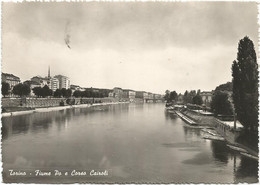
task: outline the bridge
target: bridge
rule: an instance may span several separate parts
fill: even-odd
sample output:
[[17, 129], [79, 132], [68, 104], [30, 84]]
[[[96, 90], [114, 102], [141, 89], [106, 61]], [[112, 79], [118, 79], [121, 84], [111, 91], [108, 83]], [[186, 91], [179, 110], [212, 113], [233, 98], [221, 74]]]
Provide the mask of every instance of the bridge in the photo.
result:
[[149, 102], [157, 103], [166, 101], [163, 99], [165, 98], [148, 98], [144, 99], [144, 102], [148, 103]]

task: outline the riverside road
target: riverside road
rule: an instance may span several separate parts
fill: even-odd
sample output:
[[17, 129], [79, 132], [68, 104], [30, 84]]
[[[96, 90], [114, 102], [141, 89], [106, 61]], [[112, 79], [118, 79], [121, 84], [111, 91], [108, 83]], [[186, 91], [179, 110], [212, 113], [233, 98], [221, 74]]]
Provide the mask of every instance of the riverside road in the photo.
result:
[[220, 183], [257, 182], [257, 161], [242, 156], [238, 153], [229, 149], [224, 142], [206, 140], [202, 138], [202, 131], [187, 126], [177, 115], [166, 113], [162, 103], [146, 103], [142, 104], [124, 104], [72, 109], [7, 117], [2, 118], [2, 144], [3, 178], [4, 182], [64, 183], [82, 182], [109, 183], [202, 183]]

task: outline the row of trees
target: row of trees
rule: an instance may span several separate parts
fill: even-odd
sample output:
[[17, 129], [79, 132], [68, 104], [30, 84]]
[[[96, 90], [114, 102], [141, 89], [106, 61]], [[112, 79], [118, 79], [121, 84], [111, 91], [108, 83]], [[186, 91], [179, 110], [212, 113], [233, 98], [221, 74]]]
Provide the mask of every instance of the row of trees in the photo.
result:
[[189, 103], [191, 104], [202, 105], [203, 103], [202, 97], [200, 95], [200, 90], [197, 91], [197, 92], [194, 90], [188, 91], [186, 90], [183, 96], [181, 93], [179, 95], [176, 91], [172, 91], [166, 90], [164, 98], [168, 103], [170, 102], [174, 102], [178, 101], [178, 100], [181, 96], [182, 98], [183, 103], [187, 104]]
[[66, 97], [67, 98], [71, 96], [72, 92], [72, 90], [70, 89], [64, 89], [66, 88], [59, 89], [55, 89], [57, 90], [53, 92], [46, 84], [44, 87], [37, 87], [33, 88], [33, 90], [34, 94], [38, 97], [42, 97], [44, 98], [49, 96], [53, 96], [58, 98], [62, 97]]
[[200, 95], [200, 90], [197, 90], [197, 92], [194, 90], [188, 91], [186, 90], [183, 96], [183, 102], [186, 104], [190, 103], [191, 104], [202, 105], [203, 103], [202, 97]]
[[177, 101], [178, 97], [178, 95], [176, 91], [172, 91], [166, 90], [164, 98], [167, 102], [167, 103]]
[[[32, 89], [33, 93], [38, 97], [42, 97], [44, 98], [50, 96], [59, 97], [57, 98], [64, 97], [70, 97], [72, 94], [72, 90], [63, 88], [61, 89], [57, 89], [57, 90], [53, 92], [46, 84], [44, 87], [36, 87]], [[88, 89], [84, 91], [80, 91], [78, 90], [74, 91], [73, 96], [76, 97], [90, 97], [99, 98], [108, 97], [109, 90], [106, 89], [98, 91], [95, 91], [91, 88]], [[31, 92], [30, 86], [28, 84], [24, 84], [20, 83], [13, 87], [12, 94], [20, 96], [28, 96]], [[10, 94], [10, 87], [9, 83], [3, 82], [2, 83], [2, 94], [4, 97]]]
[[[32, 89], [33, 93], [38, 97], [42, 97], [44, 98], [50, 96], [59, 97], [70, 97], [72, 93], [72, 90], [63, 88], [62, 89], [58, 89], [54, 92], [46, 85], [43, 87], [36, 87]], [[29, 85], [27, 84], [20, 83], [16, 85], [15, 85], [12, 90], [11, 92], [15, 95], [22, 97], [23, 96], [27, 96], [31, 93], [31, 89]], [[4, 97], [10, 94], [10, 90], [11, 90], [9, 83], [3, 82], [2, 83], [2, 94]]]
[[88, 89], [84, 91], [80, 91], [78, 90], [74, 91], [73, 96], [78, 97], [90, 97], [99, 98], [108, 97], [109, 90], [108, 92], [108, 90], [94, 91], [92, 89]]
[[[30, 94], [31, 90], [29, 85], [20, 83], [16, 85], [15, 85], [12, 90], [12, 93], [15, 95], [22, 96], [26, 96]], [[10, 94], [10, 87], [9, 83], [3, 82], [2, 83], [2, 94], [4, 97]]]

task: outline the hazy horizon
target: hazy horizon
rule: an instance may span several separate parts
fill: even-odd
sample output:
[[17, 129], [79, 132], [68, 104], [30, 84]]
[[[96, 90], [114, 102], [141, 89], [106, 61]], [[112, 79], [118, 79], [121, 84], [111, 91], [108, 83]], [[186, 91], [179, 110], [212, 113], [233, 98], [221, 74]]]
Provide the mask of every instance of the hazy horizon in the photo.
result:
[[21, 3], [3, 2], [2, 7], [2, 72], [11, 73], [21, 78], [22, 81], [28, 80], [36, 75], [47, 76], [49, 65], [51, 69], [51, 76], [61, 74], [69, 77], [72, 84], [84, 87], [110, 88], [119, 87], [125, 89], [142, 90], [150, 92], [163, 94], [167, 89], [182, 93], [186, 90], [196, 90], [207, 91], [214, 90], [216, 86], [232, 80], [231, 71], [232, 62], [236, 60], [238, 41], [247, 35], [254, 43], [257, 54], [258, 29], [257, 18], [257, 2], [251, 2], [111, 2], [25, 2]]

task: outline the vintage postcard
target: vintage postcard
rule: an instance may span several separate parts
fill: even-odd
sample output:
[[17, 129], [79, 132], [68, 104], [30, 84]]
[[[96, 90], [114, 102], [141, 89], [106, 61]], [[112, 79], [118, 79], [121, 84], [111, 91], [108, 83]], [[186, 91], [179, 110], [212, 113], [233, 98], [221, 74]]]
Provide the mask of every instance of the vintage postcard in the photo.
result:
[[258, 6], [256, 2], [210, 2], [206, 1], [200, 2], [148, 2], [28, 2], [2, 2], [1, 7], [1, 45], [2, 49], [1, 70], [2, 179], [3, 183], [62, 184], [84, 183], [141, 184], [212, 183], [216, 184], [231, 183], [258, 183], [259, 152], [258, 143], [258, 96]]

